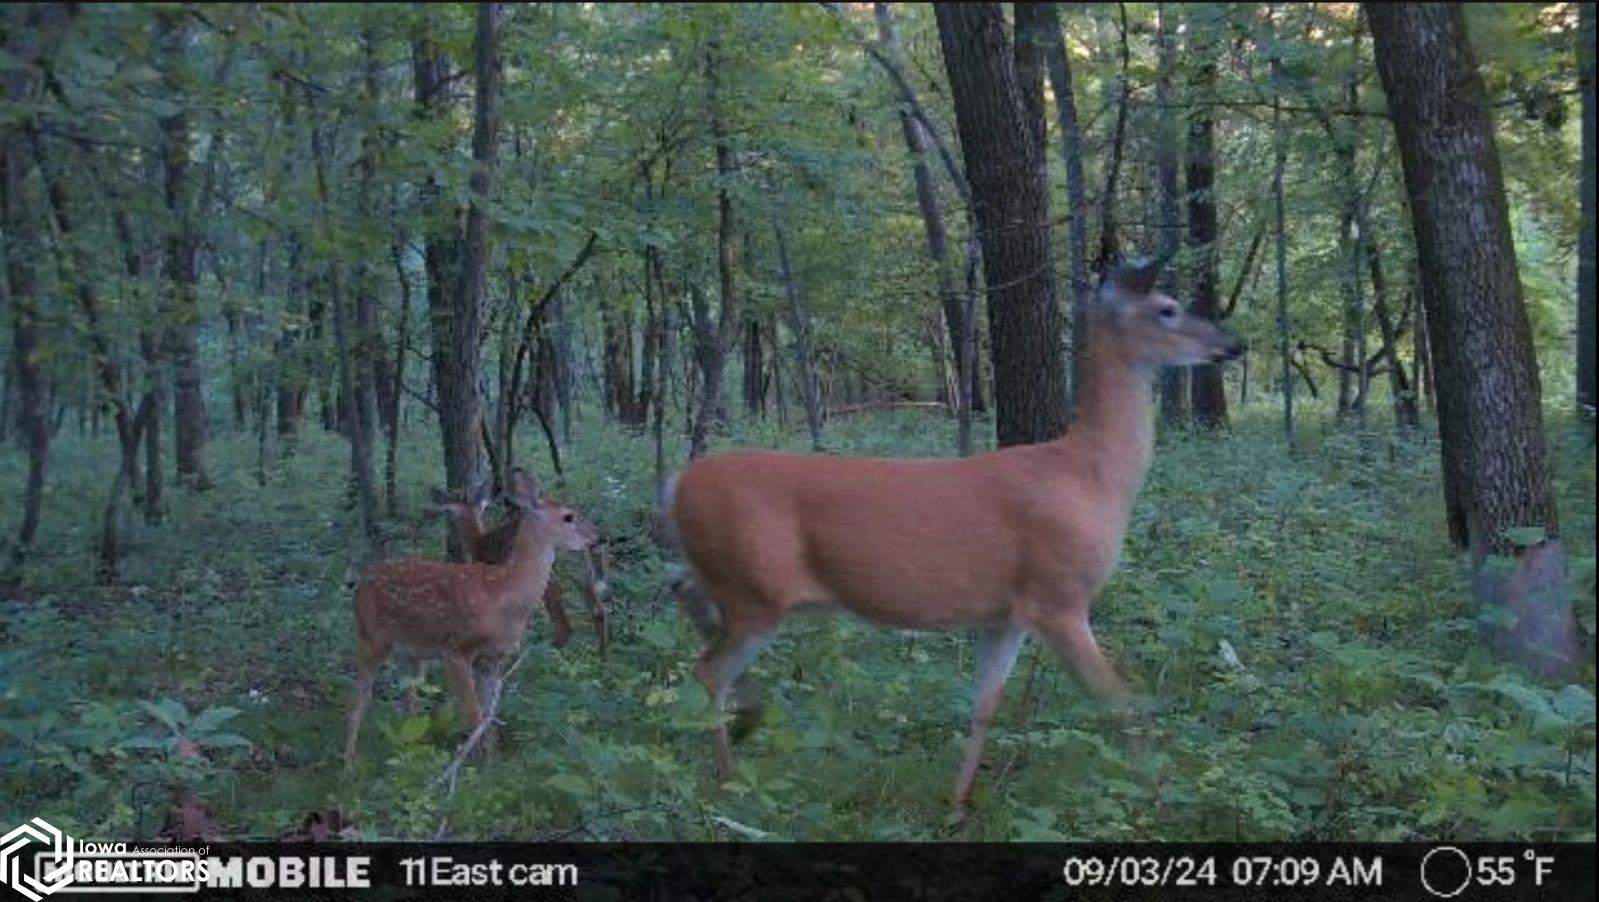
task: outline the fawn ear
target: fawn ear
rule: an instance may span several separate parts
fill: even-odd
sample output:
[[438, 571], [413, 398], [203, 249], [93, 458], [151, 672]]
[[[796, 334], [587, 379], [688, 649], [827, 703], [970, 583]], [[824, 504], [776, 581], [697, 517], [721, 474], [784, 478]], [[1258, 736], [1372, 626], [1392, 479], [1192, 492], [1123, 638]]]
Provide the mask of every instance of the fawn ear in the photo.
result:
[[1101, 298], [1110, 299], [1118, 295], [1122, 297], [1143, 297], [1153, 292], [1158, 275], [1164, 261], [1146, 258], [1139, 258], [1125, 262], [1116, 264], [1104, 276]]
[[472, 489], [468, 497], [471, 504], [481, 507], [486, 506], [492, 498], [492, 487], [491, 482], [488, 478], [484, 478]]
[[518, 467], [512, 470], [511, 478], [512, 498], [515, 503], [527, 510], [537, 509], [542, 500], [542, 492], [535, 478], [524, 469]]

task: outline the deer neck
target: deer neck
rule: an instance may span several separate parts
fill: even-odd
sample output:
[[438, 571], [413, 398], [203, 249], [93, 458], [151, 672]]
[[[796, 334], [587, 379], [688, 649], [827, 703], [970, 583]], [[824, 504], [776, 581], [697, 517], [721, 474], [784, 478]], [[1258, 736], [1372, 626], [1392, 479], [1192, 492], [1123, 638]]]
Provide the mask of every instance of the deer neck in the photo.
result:
[[536, 584], [540, 585], [540, 592], [531, 594], [541, 594], [543, 584], [547, 581], [556, 553], [554, 540], [539, 534], [540, 530], [530, 523], [522, 523], [516, 533], [510, 557], [506, 562], [504, 568], [510, 587], [521, 587]]
[[1091, 477], [1098, 487], [1125, 498], [1129, 506], [1140, 487], [1151, 461], [1154, 433], [1151, 392], [1154, 369], [1135, 362], [1119, 336], [1100, 325], [1098, 336], [1090, 335], [1083, 362], [1075, 421], [1061, 441], [1092, 460]]

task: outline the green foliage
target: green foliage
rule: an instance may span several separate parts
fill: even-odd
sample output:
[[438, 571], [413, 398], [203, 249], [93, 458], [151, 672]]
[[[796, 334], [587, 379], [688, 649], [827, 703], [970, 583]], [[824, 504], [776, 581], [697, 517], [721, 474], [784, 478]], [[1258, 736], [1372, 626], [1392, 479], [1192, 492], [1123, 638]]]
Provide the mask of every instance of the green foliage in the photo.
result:
[[[325, 506], [339, 492], [339, 442], [314, 435], [265, 487], [237, 479], [204, 496], [175, 496], [169, 540], [137, 546], [126, 586], [94, 590], [83, 583], [88, 546], [65, 535], [35, 572], [36, 594], [4, 605], [9, 647], [0, 662], [4, 816], [45, 813], [88, 833], [148, 832], [160, 819], [159, 798], [129, 787], [179, 778], [198, 787], [239, 835], [271, 836], [314, 807], [340, 806], [372, 837], [429, 837], [440, 827], [460, 838], [932, 839], [950, 836], [947, 797], [968, 724], [973, 646], [966, 635], [885, 632], [846, 618], [796, 618], [753, 667], [766, 701], [764, 725], [737, 749], [735, 780], [719, 795], [713, 792], [704, 730], [712, 718], [692, 671], [697, 642], [663, 591], [667, 564], [648, 538], [653, 506], [647, 440], [590, 422], [569, 451], [563, 495], [592, 515], [614, 546], [612, 659], [601, 664], [580, 613], [573, 644], [553, 651], [541, 620], [505, 699], [497, 755], [467, 764], [449, 802], [438, 781], [460, 737], [459, 718], [436, 673], [424, 687], [421, 715], [395, 715], [402, 668], [388, 668], [353, 779], [343, 779], [339, 751], [354, 650], [343, 568], [360, 557], [352, 512]], [[989, 839], [1592, 838], [1594, 805], [1593, 670], [1574, 685], [1542, 686], [1492, 662], [1478, 647], [1468, 584], [1442, 540], [1434, 447], [1335, 433], [1290, 457], [1276, 439], [1274, 415], [1262, 406], [1229, 438], [1167, 437], [1131, 524], [1123, 563], [1095, 611], [1098, 635], [1144, 696], [1144, 717], [1123, 726], [1085, 696], [1042, 648], [1029, 644], [1012, 680], [978, 785], [974, 836]], [[832, 440], [852, 453], [945, 454], [949, 426], [920, 412], [837, 420]], [[1592, 448], [1556, 440], [1562, 510], [1592, 511]], [[1592, 640], [1592, 513], [1567, 517], [1576, 593]], [[441, 528], [409, 487], [395, 545], [436, 553]], [[730, 443], [797, 445], [800, 437], [765, 428], [735, 431]], [[68, 468], [89, 468], [107, 452], [72, 442], [62, 450]], [[436, 465], [409, 442], [401, 461], [412, 478]], [[251, 449], [225, 441], [216, 448], [224, 461]], [[55, 491], [64, 505], [84, 490], [69, 482]]]

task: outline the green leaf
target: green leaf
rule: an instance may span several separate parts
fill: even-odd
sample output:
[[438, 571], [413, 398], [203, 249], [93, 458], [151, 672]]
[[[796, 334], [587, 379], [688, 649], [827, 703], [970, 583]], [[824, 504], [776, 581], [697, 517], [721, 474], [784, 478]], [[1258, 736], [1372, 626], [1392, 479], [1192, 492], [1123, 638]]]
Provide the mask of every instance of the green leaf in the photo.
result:
[[170, 698], [164, 698], [157, 702], [140, 701], [140, 705], [151, 715], [174, 732], [181, 732], [182, 724], [190, 718], [186, 709], [180, 702]]
[[226, 722], [239, 714], [241, 710], [231, 707], [210, 707], [199, 713], [189, 725], [189, 733], [198, 734], [212, 732]]

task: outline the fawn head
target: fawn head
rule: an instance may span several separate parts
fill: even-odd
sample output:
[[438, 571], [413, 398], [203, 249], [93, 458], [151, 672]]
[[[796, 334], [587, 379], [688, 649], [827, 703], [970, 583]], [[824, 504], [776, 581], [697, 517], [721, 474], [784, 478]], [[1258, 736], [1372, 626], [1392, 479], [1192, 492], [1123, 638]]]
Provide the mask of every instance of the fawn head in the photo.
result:
[[536, 536], [552, 543], [556, 549], [571, 552], [585, 551], [600, 542], [601, 537], [597, 527], [577, 511], [543, 495], [535, 479], [523, 469], [517, 468], [512, 471], [509, 500], [523, 524], [523, 528], [531, 531]]
[[1142, 367], [1183, 366], [1232, 360], [1242, 355], [1241, 343], [1206, 317], [1194, 314], [1155, 287], [1160, 265], [1158, 261], [1141, 260], [1117, 265], [1108, 272], [1100, 288], [1095, 318], [1101, 338], [1119, 342], [1126, 349], [1132, 362]]

